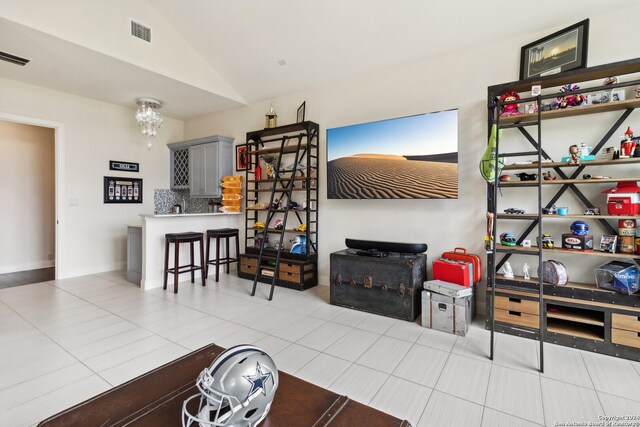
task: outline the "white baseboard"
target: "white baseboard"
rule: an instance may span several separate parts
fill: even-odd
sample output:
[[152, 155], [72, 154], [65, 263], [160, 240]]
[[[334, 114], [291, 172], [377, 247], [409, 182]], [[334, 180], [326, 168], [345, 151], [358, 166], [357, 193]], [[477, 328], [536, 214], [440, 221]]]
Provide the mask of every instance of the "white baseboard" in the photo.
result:
[[64, 277], [59, 277], [59, 279], [76, 277], [94, 274], [107, 272], [114, 271], [118, 271], [122, 270], [126, 268], [126, 261], [96, 266], [68, 270]]
[[51, 260], [44, 261], [37, 261], [26, 263], [17, 264], [5, 266], [0, 266], [0, 274], [13, 273], [18, 272], [38, 269], [51, 267], [55, 267], [55, 261]]

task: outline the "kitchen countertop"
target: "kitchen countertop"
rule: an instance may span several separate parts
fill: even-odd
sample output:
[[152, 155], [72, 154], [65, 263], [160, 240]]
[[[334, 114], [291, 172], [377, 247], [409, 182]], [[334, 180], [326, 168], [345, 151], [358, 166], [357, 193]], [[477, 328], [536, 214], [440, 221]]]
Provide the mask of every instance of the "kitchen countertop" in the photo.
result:
[[141, 217], [146, 218], [156, 218], [177, 217], [186, 217], [205, 216], [209, 216], [232, 215], [238, 215], [242, 213], [238, 212], [236, 213], [195, 213], [173, 214], [140, 214]]

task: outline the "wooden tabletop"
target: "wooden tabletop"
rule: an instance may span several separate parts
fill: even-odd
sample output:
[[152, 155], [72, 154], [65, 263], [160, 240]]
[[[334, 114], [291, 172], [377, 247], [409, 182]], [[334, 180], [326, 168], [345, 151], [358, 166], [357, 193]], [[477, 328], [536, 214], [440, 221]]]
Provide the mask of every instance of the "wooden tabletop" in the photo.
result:
[[[74, 406], [41, 422], [37, 426], [48, 427], [64, 426], [68, 427], [93, 425], [98, 426], [181, 426], [182, 403], [189, 397], [198, 393], [195, 383], [199, 373], [213, 361], [224, 349], [211, 344]], [[330, 391], [279, 371], [279, 385], [269, 414], [260, 427], [304, 426], [359, 427], [410, 427], [409, 423]]]

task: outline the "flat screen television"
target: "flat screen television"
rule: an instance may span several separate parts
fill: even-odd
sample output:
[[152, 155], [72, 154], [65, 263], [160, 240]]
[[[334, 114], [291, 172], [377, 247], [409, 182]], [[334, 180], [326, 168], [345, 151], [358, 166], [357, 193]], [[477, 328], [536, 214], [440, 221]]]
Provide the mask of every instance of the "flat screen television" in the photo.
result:
[[458, 109], [443, 111], [327, 129], [326, 139], [327, 155], [327, 199], [458, 199]]

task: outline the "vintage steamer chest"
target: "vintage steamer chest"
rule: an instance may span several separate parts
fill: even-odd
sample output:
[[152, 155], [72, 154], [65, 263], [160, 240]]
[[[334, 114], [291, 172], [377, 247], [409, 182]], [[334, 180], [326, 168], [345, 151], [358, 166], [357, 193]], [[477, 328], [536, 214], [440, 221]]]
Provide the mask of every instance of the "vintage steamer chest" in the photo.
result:
[[331, 277], [330, 292], [330, 303], [332, 304], [410, 321], [414, 321], [421, 312], [421, 295], [422, 285], [426, 278], [426, 268], [427, 258], [426, 254], [400, 254], [392, 253], [382, 258], [356, 255], [356, 250], [348, 249], [330, 254], [330, 273]]

